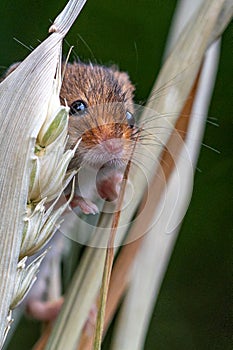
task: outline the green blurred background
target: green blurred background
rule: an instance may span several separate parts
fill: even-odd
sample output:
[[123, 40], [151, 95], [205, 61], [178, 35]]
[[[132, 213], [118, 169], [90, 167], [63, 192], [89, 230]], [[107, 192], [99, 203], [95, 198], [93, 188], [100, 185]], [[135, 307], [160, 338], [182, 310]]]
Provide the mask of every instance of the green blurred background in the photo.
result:
[[[216, 118], [220, 127], [206, 124], [204, 143], [219, 150], [220, 155], [202, 146], [196, 173], [192, 200], [183, 224], [154, 312], [144, 350], [184, 350], [233, 349], [232, 336], [233, 316], [232, 303], [233, 290], [232, 279], [232, 202], [233, 198], [232, 163], [232, 77], [233, 48], [232, 41], [232, 23], [223, 35], [220, 62], [216, 85], [208, 117]], [[135, 99], [138, 104], [145, 101], [161, 65], [161, 60], [172, 15], [176, 5], [176, 0], [124, 1], [89, 0], [80, 16], [67, 37], [64, 46], [64, 53], [68, 50], [70, 45], [75, 45], [74, 53], [84, 60], [90, 60], [109, 65], [115, 63], [123, 70], [128, 71], [137, 90]], [[1, 45], [0, 66], [2, 73], [11, 63], [21, 60], [29, 53], [30, 47], [35, 47], [46, 37], [49, 24], [64, 6], [65, 0], [36, 1], [32, 0], [1, 0], [0, 23], [0, 41]], [[30, 349], [39, 335], [40, 327], [36, 322], [24, 320], [7, 349]], [[103, 349], [109, 349], [109, 336]], [[19, 44], [14, 38], [21, 42], [25, 45]]]

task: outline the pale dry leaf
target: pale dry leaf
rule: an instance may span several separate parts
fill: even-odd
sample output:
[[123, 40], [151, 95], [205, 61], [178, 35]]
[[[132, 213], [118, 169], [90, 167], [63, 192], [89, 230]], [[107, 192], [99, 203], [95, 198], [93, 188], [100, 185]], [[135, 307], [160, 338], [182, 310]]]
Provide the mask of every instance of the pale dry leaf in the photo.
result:
[[30, 172], [32, 167], [32, 161], [34, 152], [35, 140], [45, 120], [53, 90], [54, 77], [58, 63], [61, 58], [61, 48], [62, 40], [81, 10], [85, 2], [72, 0], [68, 4], [56, 21], [56, 32], [51, 35], [43, 42], [0, 84], [0, 119], [1, 123], [0, 136], [0, 145], [1, 149], [0, 158], [0, 204], [1, 212], [0, 245], [1, 256], [0, 261], [0, 277], [1, 281], [0, 292], [1, 296], [0, 313], [0, 344], [3, 344], [4, 331], [13, 294], [14, 284], [24, 223], [24, 218], [28, 193]]

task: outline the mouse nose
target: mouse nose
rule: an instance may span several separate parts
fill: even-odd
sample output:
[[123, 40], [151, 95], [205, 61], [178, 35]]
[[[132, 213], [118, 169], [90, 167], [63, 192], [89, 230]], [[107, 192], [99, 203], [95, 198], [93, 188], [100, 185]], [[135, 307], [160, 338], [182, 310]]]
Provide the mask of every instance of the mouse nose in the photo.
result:
[[110, 139], [103, 142], [103, 146], [104, 148], [107, 152], [116, 156], [117, 155], [119, 156], [122, 152], [123, 148], [121, 140], [116, 138], [114, 139]]

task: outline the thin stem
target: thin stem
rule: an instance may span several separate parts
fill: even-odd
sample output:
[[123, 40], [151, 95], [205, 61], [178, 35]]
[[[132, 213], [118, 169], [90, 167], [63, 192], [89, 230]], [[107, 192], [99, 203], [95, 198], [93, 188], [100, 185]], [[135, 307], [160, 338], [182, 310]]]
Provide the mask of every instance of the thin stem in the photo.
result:
[[101, 289], [100, 288], [99, 305], [97, 319], [95, 332], [94, 343], [94, 350], [100, 350], [102, 341], [103, 330], [105, 317], [105, 311], [108, 294], [108, 292], [111, 275], [114, 258], [114, 243], [119, 222], [121, 213], [121, 209], [123, 204], [124, 195], [131, 163], [131, 160], [134, 149], [133, 149], [130, 160], [128, 162], [126, 167], [121, 185], [119, 196], [116, 205], [116, 210], [114, 214], [112, 223], [110, 236], [107, 247], [106, 251], [106, 255], [104, 268]]

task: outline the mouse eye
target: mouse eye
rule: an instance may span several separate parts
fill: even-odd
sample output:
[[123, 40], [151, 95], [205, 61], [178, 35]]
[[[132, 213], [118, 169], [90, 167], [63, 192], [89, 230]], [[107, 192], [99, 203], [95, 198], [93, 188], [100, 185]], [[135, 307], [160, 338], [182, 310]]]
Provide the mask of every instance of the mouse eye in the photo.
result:
[[128, 111], [126, 113], [126, 119], [128, 123], [128, 124], [132, 129], [135, 125], [135, 120], [133, 114]]
[[70, 114], [76, 116], [81, 116], [85, 114], [86, 113], [87, 105], [84, 101], [80, 100], [76, 100], [78, 101], [75, 101], [71, 104], [70, 109]]

